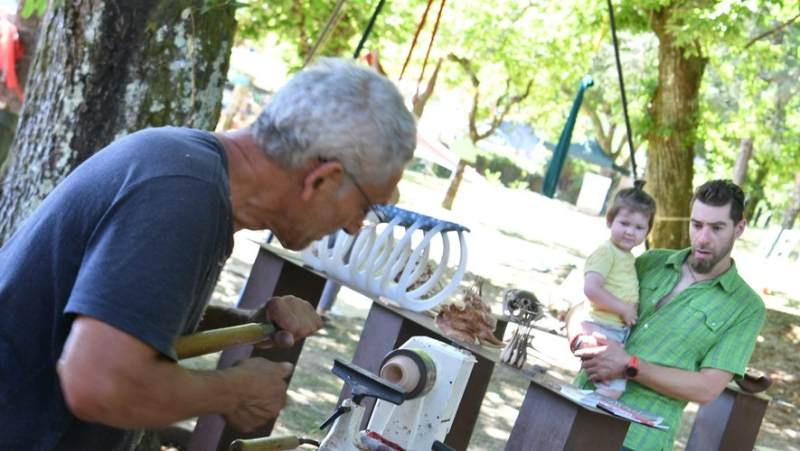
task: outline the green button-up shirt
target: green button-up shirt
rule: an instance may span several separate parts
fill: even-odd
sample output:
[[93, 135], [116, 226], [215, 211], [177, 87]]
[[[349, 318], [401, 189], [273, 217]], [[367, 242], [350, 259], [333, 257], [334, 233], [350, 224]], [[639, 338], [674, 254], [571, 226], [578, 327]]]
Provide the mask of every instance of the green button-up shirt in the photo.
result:
[[[693, 284], [675, 296], [656, 313], [655, 307], [659, 300], [669, 294], [679, 281], [681, 266], [691, 250], [653, 250], [645, 252], [635, 262], [640, 285], [639, 317], [626, 344], [626, 351], [647, 362], [692, 371], [707, 367], [723, 370], [734, 374], [736, 378], [742, 378], [766, 314], [763, 300], [740, 278], [734, 262], [730, 269], [716, 279]], [[671, 450], [682, 418], [682, 412], [687, 403], [660, 394], [631, 380], [620, 400], [664, 418], [664, 423], [671, 429], [663, 431], [632, 423], [624, 445], [632, 450]], [[576, 387], [593, 388], [584, 371], [575, 380]]]

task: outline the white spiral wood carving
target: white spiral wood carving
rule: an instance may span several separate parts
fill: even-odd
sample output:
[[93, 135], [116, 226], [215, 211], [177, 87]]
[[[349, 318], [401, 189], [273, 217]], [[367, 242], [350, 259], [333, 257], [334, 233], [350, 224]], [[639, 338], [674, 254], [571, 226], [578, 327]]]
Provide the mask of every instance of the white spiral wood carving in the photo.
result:
[[[359, 234], [352, 236], [340, 230], [334, 238], [326, 237], [313, 243], [300, 254], [304, 262], [315, 269], [321, 271], [373, 294], [382, 296], [397, 303], [402, 307], [414, 311], [424, 311], [441, 303], [457, 288], [465, 273], [467, 261], [466, 227], [392, 206], [376, 206], [384, 215], [389, 224], [364, 228]], [[452, 279], [446, 284], [438, 284], [449, 262], [451, 247], [450, 234], [457, 234], [460, 248], [460, 259]], [[431, 243], [438, 236], [441, 240], [441, 253], [436, 268], [427, 280], [420, 285], [415, 283], [425, 274], [428, 262], [431, 257]], [[420, 242], [414, 243], [413, 237], [418, 231], [423, 234]], [[404, 227], [404, 233], [398, 239], [394, 232]]]

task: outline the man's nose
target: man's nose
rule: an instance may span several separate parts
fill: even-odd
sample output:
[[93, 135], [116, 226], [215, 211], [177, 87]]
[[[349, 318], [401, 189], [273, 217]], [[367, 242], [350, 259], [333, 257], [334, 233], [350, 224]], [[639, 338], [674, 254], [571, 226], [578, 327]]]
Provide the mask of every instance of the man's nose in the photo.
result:
[[707, 227], [702, 227], [697, 235], [697, 241], [703, 242], [707, 242], [709, 241], [710, 233], [710, 229]]
[[354, 221], [341, 228], [350, 235], [354, 235], [359, 233], [363, 226], [363, 218]]

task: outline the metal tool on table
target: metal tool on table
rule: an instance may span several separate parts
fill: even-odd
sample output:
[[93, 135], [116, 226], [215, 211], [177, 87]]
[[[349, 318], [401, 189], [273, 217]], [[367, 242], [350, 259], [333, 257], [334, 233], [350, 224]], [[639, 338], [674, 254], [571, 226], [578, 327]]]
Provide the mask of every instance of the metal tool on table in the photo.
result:
[[503, 313], [517, 323], [517, 327], [514, 331], [511, 339], [500, 355], [500, 361], [518, 369], [523, 367], [527, 359], [527, 349], [531, 340], [532, 323], [543, 316], [543, 307], [534, 294], [528, 291], [513, 289], [506, 289], [503, 295]]
[[367, 446], [362, 443], [362, 435], [360, 431], [360, 425], [366, 408], [361, 403], [362, 399], [367, 396], [374, 397], [380, 400], [385, 400], [396, 405], [404, 403], [407, 391], [391, 382], [380, 378], [356, 366], [336, 357], [332, 372], [344, 380], [351, 389], [351, 398], [344, 400], [331, 416], [321, 424], [320, 429], [324, 429], [333, 424], [327, 435], [320, 445], [319, 450], [351, 450], [355, 449], [368, 450]]
[[[324, 451], [340, 451], [388, 449], [423, 450], [445, 450], [450, 449], [442, 443], [449, 430], [476, 359], [469, 353], [428, 337], [413, 337], [400, 348], [389, 353], [383, 360], [379, 377], [340, 359], [336, 358], [332, 372], [344, 380], [351, 389], [351, 394], [322, 425], [321, 429], [333, 425], [318, 447]], [[233, 441], [230, 449], [237, 451], [267, 451], [292, 449], [303, 444], [317, 445], [315, 441], [290, 436]], [[365, 410], [361, 402], [367, 395], [378, 399], [366, 430], [361, 431], [360, 426]]]
[[398, 349], [387, 354], [382, 363], [381, 376], [401, 386], [409, 392], [404, 403], [396, 406], [380, 400], [376, 404], [367, 429], [408, 450], [427, 450], [440, 447], [451, 427], [473, 367], [477, 361], [473, 354], [428, 337], [417, 336], [410, 339]]
[[332, 372], [345, 381], [351, 389], [351, 397], [345, 400], [339, 405], [331, 416], [322, 423], [320, 430], [333, 425], [322, 442], [318, 442], [293, 436], [270, 437], [234, 441], [229, 448], [232, 451], [272, 451], [293, 449], [302, 444], [309, 444], [316, 445], [321, 450], [337, 450], [341, 451], [362, 450], [370, 450], [369, 446], [363, 443], [365, 434], [360, 433], [360, 425], [366, 408], [361, 403], [364, 397], [369, 396], [385, 400], [391, 403], [400, 404], [404, 402], [407, 392], [399, 386], [372, 374], [357, 366], [336, 357]]

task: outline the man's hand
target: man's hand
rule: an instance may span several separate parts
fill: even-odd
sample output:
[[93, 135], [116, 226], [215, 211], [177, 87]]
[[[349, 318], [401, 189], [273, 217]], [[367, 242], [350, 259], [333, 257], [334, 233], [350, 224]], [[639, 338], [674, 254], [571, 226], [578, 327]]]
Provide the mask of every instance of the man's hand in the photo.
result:
[[586, 353], [580, 354], [576, 351], [583, 349], [589, 349], [596, 348], [606, 345], [607, 338], [604, 334], [597, 332], [593, 332], [591, 335], [581, 334], [580, 341], [574, 353], [575, 356], [583, 358], [582, 355], [586, 355]]
[[587, 373], [592, 381], [599, 381], [604, 382], [609, 380], [623, 378], [623, 370], [630, 360], [630, 356], [625, 351], [623, 345], [615, 341], [604, 342], [605, 345], [593, 348], [581, 348], [574, 354], [582, 359], [582, 367]]
[[630, 327], [637, 323], [638, 315], [638, 305], [634, 303], [625, 303], [625, 306], [620, 316], [625, 324]]
[[295, 340], [307, 337], [323, 327], [322, 320], [310, 303], [294, 296], [290, 295], [270, 298], [263, 306], [251, 315], [251, 321], [256, 322], [272, 322], [280, 329], [272, 340], [260, 343], [257, 347], [264, 348], [273, 346], [290, 347], [294, 345]]
[[242, 432], [249, 432], [278, 416], [279, 412], [286, 405], [286, 393], [288, 385], [284, 379], [291, 374], [293, 367], [290, 363], [274, 363], [262, 358], [252, 358], [242, 361], [233, 367], [225, 371], [232, 375], [231, 388], [236, 396], [237, 402], [230, 411], [223, 413], [227, 423]]

